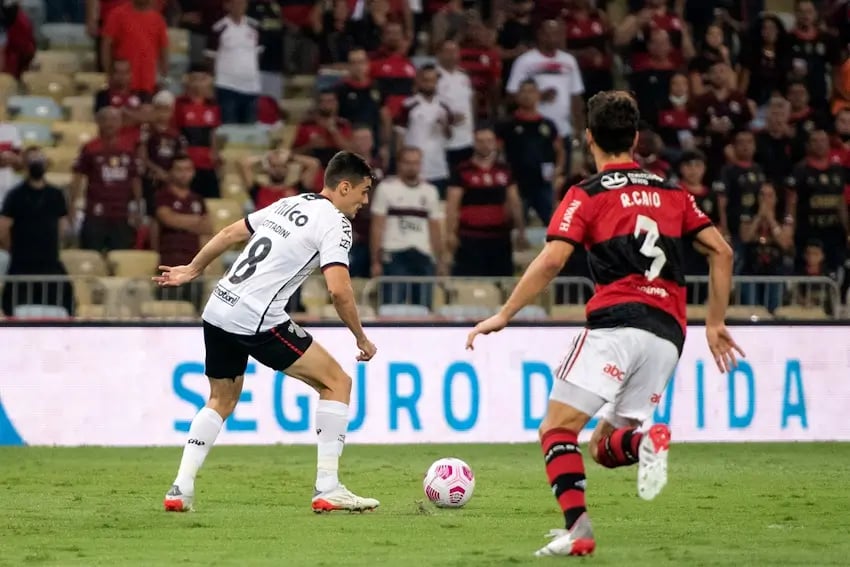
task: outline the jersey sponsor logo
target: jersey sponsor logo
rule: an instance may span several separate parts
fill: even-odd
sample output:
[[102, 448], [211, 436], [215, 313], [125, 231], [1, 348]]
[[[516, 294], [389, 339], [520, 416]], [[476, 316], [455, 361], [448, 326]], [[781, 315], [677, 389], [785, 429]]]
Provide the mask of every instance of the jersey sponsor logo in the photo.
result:
[[659, 403], [661, 398], [661, 394], [652, 394], [650, 397], [650, 403], [654, 404], [658, 404]]
[[581, 200], [575, 199], [566, 208], [561, 221], [559, 225], [559, 232], [565, 233], [569, 231], [574, 216], [581, 204]]
[[650, 191], [632, 191], [630, 194], [625, 192], [620, 195], [621, 201], [623, 208], [629, 208], [635, 206], [639, 206], [659, 208], [661, 207], [661, 197], [659, 193]]
[[607, 189], [616, 189], [624, 187], [629, 183], [629, 178], [625, 175], [618, 172], [604, 175], [601, 179], [602, 186]]
[[218, 285], [213, 291], [213, 295], [228, 305], [233, 306], [239, 301], [240, 297], [232, 292]]
[[339, 246], [345, 250], [350, 250], [353, 242], [352, 229], [350, 223], [345, 222], [342, 227], [343, 235], [340, 240], [340, 244]]
[[608, 364], [603, 368], [603, 373], [613, 378], [619, 382], [623, 381], [625, 377], [625, 372], [619, 368], [614, 364]]
[[303, 211], [298, 208], [299, 204], [298, 202], [292, 203], [288, 203], [284, 202], [275, 209], [275, 214], [279, 215], [290, 221], [298, 227], [302, 227], [309, 222], [309, 218]]
[[669, 292], [662, 287], [650, 286], [639, 286], [638, 290], [649, 295], [665, 298], [669, 297]]

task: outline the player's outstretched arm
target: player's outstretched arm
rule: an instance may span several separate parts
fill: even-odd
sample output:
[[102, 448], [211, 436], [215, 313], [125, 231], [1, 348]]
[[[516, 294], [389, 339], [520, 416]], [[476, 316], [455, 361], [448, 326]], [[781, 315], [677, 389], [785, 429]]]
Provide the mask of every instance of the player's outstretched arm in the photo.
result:
[[709, 268], [709, 286], [708, 313], [706, 321], [706, 334], [708, 343], [718, 368], [722, 372], [729, 371], [737, 366], [737, 362], [735, 352], [744, 357], [744, 352], [734, 341], [725, 325], [725, 317], [731, 291], [734, 254], [731, 248], [722, 235], [715, 227], [710, 226], [697, 233], [696, 239], [707, 252]]
[[533, 301], [561, 271], [573, 252], [574, 247], [571, 243], [561, 240], [551, 240], [528, 267], [508, 300], [497, 314], [478, 324], [468, 336], [466, 347], [471, 351], [474, 347], [475, 337], [480, 334], [487, 334], [503, 329], [514, 316], [524, 307]]
[[180, 286], [193, 280], [202, 274], [208, 265], [232, 246], [245, 241], [250, 237], [251, 233], [244, 219], [235, 222], [223, 229], [211, 239], [202, 248], [194, 258], [190, 264], [183, 266], [159, 266], [162, 275], [151, 278], [161, 286], [168, 287]]
[[337, 265], [331, 265], [323, 270], [329, 292], [334, 306], [340, 318], [353, 334], [356, 340], [360, 353], [357, 358], [358, 361], [369, 361], [375, 354], [377, 349], [366, 336], [361, 323], [357, 309], [349, 272], [347, 266]]

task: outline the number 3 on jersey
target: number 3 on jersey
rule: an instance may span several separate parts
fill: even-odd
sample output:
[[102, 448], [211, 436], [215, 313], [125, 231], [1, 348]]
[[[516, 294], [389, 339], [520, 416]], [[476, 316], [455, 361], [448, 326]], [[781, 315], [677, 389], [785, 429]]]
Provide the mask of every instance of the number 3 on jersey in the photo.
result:
[[645, 277], [651, 281], [658, 277], [667, 260], [664, 250], [656, 245], [660, 234], [657, 222], [651, 218], [644, 215], [637, 215], [634, 231], [634, 237], [638, 239], [642, 232], [647, 234], [639, 250], [640, 253], [646, 257], [652, 259], [649, 269], [645, 271]]
[[234, 284], [240, 284], [249, 278], [256, 272], [258, 264], [268, 256], [271, 250], [272, 244], [271, 240], [267, 237], [262, 237], [253, 243], [248, 251], [248, 256], [234, 267], [229, 281]]

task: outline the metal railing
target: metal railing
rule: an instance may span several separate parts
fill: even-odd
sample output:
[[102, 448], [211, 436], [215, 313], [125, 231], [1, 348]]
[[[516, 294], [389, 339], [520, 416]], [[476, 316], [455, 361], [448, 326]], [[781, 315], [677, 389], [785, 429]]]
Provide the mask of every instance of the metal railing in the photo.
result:
[[[107, 320], [197, 320], [219, 277], [206, 277], [181, 288], [161, 289], [146, 278], [79, 276], [0, 276], [2, 311], [7, 317], [53, 319], [69, 318]], [[353, 280], [363, 319], [466, 320], [486, 317], [506, 301], [517, 282], [518, 278], [390, 277], [380, 277], [367, 280]], [[843, 315], [839, 287], [834, 280], [824, 277], [740, 276], [735, 278], [730, 305], [733, 319], [770, 318], [771, 314], [783, 318], [796, 318], [792, 313], [803, 313], [803, 317], [836, 319]], [[565, 318], [580, 320], [582, 307], [594, 293], [593, 283], [587, 278], [556, 278], [519, 318], [536, 320]], [[288, 309], [297, 318], [308, 320], [337, 320], [322, 277], [313, 275], [290, 301]], [[705, 316], [700, 310], [708, 296], [708, 277], [690, 277], [686, 280], [690, 316], [696, 320]]]

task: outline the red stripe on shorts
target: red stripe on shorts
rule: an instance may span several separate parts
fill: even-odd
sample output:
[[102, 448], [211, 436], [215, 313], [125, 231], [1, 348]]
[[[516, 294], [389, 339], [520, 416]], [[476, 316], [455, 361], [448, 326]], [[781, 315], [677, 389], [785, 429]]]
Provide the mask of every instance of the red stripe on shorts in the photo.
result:
[[589, 329], [585, 329], [583, 333], [577, 342], [572, 352], [566, 361], [564, 362], [562, 371], [558, 378], [565, 381], [568, 375], [575, 363], [581, 351]]
[[299, 349], [285, 338], [281, 335], [279, 333], [276, 328], [272, 328], [271, 331], [272, 334], [285, 345], [298, 355], [303, 357], [304, 352]]

